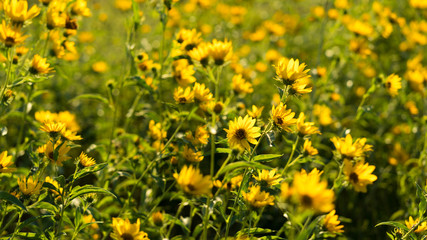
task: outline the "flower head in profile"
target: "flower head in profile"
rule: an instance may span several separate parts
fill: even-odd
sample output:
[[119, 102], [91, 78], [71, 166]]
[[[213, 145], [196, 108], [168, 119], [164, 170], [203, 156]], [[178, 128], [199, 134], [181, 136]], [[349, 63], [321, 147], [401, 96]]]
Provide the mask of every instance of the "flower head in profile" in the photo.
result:
[[213, 58], [216, 65], [222, 65], [227, 61], [231, 59], [233, 51], [232, 48], [232, 42], [227, 40], [223, 41], [219, 41], [215, 38], [209, 45], [209, 55]]
[[251, 116], [253, 118], [259, 118], [261, 115], [264, 108], [264, 106], [263, 106], [259, 108], [255, 105], [252, 105], [251, 111], [249, 108], [247, 111], [249, 116]]
[[242, 192], [243, 197], [251, 206], [259, 208], [259, 207], [263, 207], [269, 205], [274, 205], [274, 203], [275, 197], [270, 195], [268, 192], [262, 191], [260, 186], [252, 186], [248, 188], [249, 192]]
[[50, 72], [52, 72], [53, 68], [49, 68], [50, 64], [45, 61], [47, 60], [46, 58], [42, 58], [40, 55], [36, 54], [33, 58], [31, 66], [29, 70], [31, 74], [46, 74]]
[[174, 98], [177, 103], [182, 104], [190, 103], [194, 101], [194, 92], [193, 92], [191, 87], [184, 88], [180, 87], [179, 87], [174, 90]]
[[28, 7], [28, 2], [25, 0], [26, 1], [18, 0], [7, 0], [3, 2], [3, 8], [5, 13], [11, 20], [14, 24], [21, 25], [26, 21], [35, 17], [40, 13], [40, 9], [37, 5], [33, 5], [29, 10]]
[[236, 148], [245, 149], [249, 151], [250, 147], [249, 143], [253, 144], [257, 144], [256, 138], [260, 136], [260, 127], [254, 127], [256, 120], [246, 115], [243, 119], [240, 115], [236, 120], [236, 118], [232, 121], [229, 122], [229, 129], [224, 129], [227, 133], [227, 137], [231, 148]]
[[202, 39], [200, 38], [201, 34], [196, 31], [196, 29], [190, 29], [192, 30], [186, 29], [181, 29], [178, 33], [176, 37], [176, 41], [181, 45], [181, 49], [185, 51], [189, 51], [193, 49], [198, 46]]
[[311, 77], [307, 74], [310, 69], [305, 69], [306, 65], [307, 64], [303, 63], [300, 64], [298, 59], [294, 60], [293, 58], [289, 59], [285, 58], [281, 58], [275, 66], [277, 76], [276, 79], [277, 80], [281, 82], [285, 85], [291, 85], [298, 81]]
[[180, 59], [173, 62], [173, 75], [178, 84], [183, 87], [195, 82], [196, 78], [193, 76], [195, 72], [194, 67], [193, 65], [189, 64], [188, 60], [186, 59]]
[[95, 165], [96, 163], [95, 159], [91, 157], [87, 157], [89, 156], [83, 152], [82, 152], [79, 157], [78, 159], [80, 164], [84, 167], [89, 167]]
[[402, 88], [401, 78], [398, 75], [394, 74], [390, 74], [385, 80], [385, 86], [388, 93], [393, 97], [397, 95], [398, 94], [398, 90]]
[[65, 131], [65, 123], [61, 122], [45, 122], [39, 129], [49, 134], [50, 137], [55, 138], [64, 131]]
[[239, 75], [235, 75], [232, 79], [232, 88], [236, 93], [241, 94], [252, 93], [253, 91], [252, 84], [244, 79], [241, 74], [237, 74]]
[[165, 138], [166, 138], [167, 134], [166, 130], [164, 130], [161, 123], [155, 123], [155, 121], [154, 120], [150, 120], [149, 125], [149, 135], [155, 140], [161, 140]]
[[23, 194], [27, 196], [35, 194], [39, 194], [43, 183], [38, 181], [37, 179], [32, 176], [28, 177], [27, 179], [27, 177], [19, 178], [18, 181], [19, 189]]
[[187, 53], [193, 60], [199, 61], [202, 66], [207, 66], [209, 63], [209, 45], [205, 43], [202, 43], [197, 46], [197, 47], [192, 49], [192, 50]]
[[303, 209], [308, 209], [312, 210], [316, 212], [328, 212], [334, 209], [334, 194], [333, 190], [327, 189], [327, 181], [322, 181], [320, 178], [322, 172], [314, 168], [309, 174], [303, 168], [300, 172], [295, 173], [293, 181], [292, 190], [293, 197], [298, 201]]
[[303, 112], [301, 112], [297, 120], [296, 126], [297, 124], [297, 130], [299, 134], [304, 136], [305, 135], [321, 134], [319, 130], [316, 126], [313, 125], [316, 123], [312, 122], [305, 122], [305, 118], [306, 118]]
[[112, 224], [113, 232], [109, 235], [115, 240], [149, 240], [147, 233], [144, 232], [140, 230], [140, 219], [137, 219], [136, 223], [132, 224], [127, 218], [126, 220], [119, 218], [113, 218], [112, 220]]
[[194, 162], [201, 162], [204, 158], [202, 152], [193, 150], [191, 147], [185, 146], [184, 145], [183, 156], [187, 161]]
[[47, 25], [48, 29], [61, 28], [65, 27], [67, 18], [67, 14], [65, 10], [67, 5], [67, 2], [62, 1], [58, 0], [52, 0], [49, 4], [47, 11], [46, 16]]
[[[408, 220], [405, 220], [405, 225], [410, 229], [414, 226], [419, 223], [419, 219], [418, 218], [414, 220], [411, 215]], [[427, 231], [427, 222], [425, 221], [418, 225], [418, 226], [414, 231], [415, 233], [419, 233]]]
[[[63, 162], [70, 159], [72, 157], [67, 156], [67, 154], [71, 149], [67, 144], [66, 142], [62, 143], [58, 141], [55, 145], [50, 141], [45, 145], [45, 147], [40, 148], [40, 151], [44, 151], [45, 156], [52, 162], [58, 164], [56, 165], [62, 166]], [[60, 148], [57, 150], [58, 146]]]
[[173, 175], [179, 185], [183, 191], [192, 195], [211, 195], [211, 189], [213, 185], [211, 180], [211, 176], [207, 175], [208, 176], [203, 176], [198, 168], [194, 168], [190, 165], [189, 167], [185, 166], [181, 169], [180, 173], [174, 173]]
[[327, 214], [323, 220], [323, 226], [331, 233], [335, 235], [336, 234], [342, 233], [345, 231], [343, 230], [344, 226], [339, 224], [341, 223], [338, 219], [338, 215], [335, 215], [336, 211], [335, 209], [333, 210]]
[[55, 180], [48, 176], [46, 176], [45, 181], [46, 182], [52, 184], [58, 191], [51, 189], [49, 190], [51, 191], [55, 194], [58, 195], [62, 195], [63, 189], [64, 188], [60, 187], [59, 183]]
[[367, 185], [373, 184], [373, 182], [377, 180], [377, 176], [371, 173], [375, 170], [375, 166], [371, 165], [370, 165], [362, 160], [353, 165], [353, 163], [345, 158], [344, 163], [344, 168], [343, 170], [347, 180], [348, 181], [352, 184], [356, 192], [367, 192]]
[[194, 97], [197, 101], [202, 103], [205, 102], [209, 101], [213, 98], [213, 94], [209, 91], [211, 90], [204, 85], [206, 84], [201, 84], [197, 82], [196, 82], [193, 88], [194, 96]]
[[20, 27], [15, 27], [8, 25], [5, 24], [7, 23], [3, 20], [1, 25], [0, 26], [0, 41], [4, 43], [7, 48], [9, 48], [15, 45], [22, 43], [28, 36], [24, 36], [22, 35]]
[[258, 170], [258, 174], [257, 176], [253, 176], [255, 180], [256, 180], [261, 183], [262, 186], [263, 184], [270, 187], [276, 185], [280, 184], [280, 183], [283, 179], [279, 173], [278, 175], [275, 169], [270, 170], [262, 169], [263, 170]]
[[303, 147], [304, 154], [306, 154], [312, 156], [316, 155], [318, 154], [318, 150], [312, 146], [312, 142], [308, 139], [307, 138], [304, 142]]
[[8, 173], [13, 171], [14, 169], [12, 168], [8, 168], [13, 164], [12, 160], [12, 156], [8, 156], [8, 152], [7, 151], [3, 151], [0, 155], [0, 173]]
[[294, 119], [295, 113], [290, 109], [286, 109], [286, 105], [284, 105], [281, 101], [278, 106], [273, 106], [271, 112], [271, 116], [276, 126], [277, 126], [288, 132], [290, 132], [293, 130], [289, 127], [295, 125], [298, 119]]
[[330, 139], [333, 143], [338, 153], [344, 158], [352, 159], [359, 158], [364, 159], [365, 155], [365, 152], [372, 151], [372, 145], [366, 144], [367, 139], [365, 138], [357, 138], [354, 143], [351, 134], [347, 134], [345, 138], [340, 138], [334, 137]]

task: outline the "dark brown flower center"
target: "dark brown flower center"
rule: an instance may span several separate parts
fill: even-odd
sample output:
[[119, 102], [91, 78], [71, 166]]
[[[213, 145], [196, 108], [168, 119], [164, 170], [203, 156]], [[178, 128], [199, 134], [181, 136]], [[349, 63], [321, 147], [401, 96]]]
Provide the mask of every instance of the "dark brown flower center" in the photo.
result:
[[307, 195], [303, 195], [301, 201], [303, 206], [306, 207], [311, 207], [313, 203], [313, 201], [311, 197]]
[[132, 235], [128, 233], [125, 233], [121, 235], [121, 238], [124, 240], [134, 240], [133, 236]]
[[184, 97], [181, 97], [177, 100], [179, 100], [179, 103], [186, 103], [187, 101], [188, 100]]
[[276, 118], [276, 122], [278, 125], [282, 125], [283, 123], [283, 122], [282, 118], [278, 117]]
[[214, 109], [213, 109], [216, 114], [222, 113], [220, 112], [223, 110], [223, 106], [222, 105], [217, 103], [214, 107]]
[[188, 189], [191, 191], [195, 191], [196, 190], [195, 186], [194, 186], [191, 184], [187, 184]]
[[246, 135], [246, 133], [244, 129], [238, 129], [235, 133], [236, 139], [237, 137], [240, 141], [241, 140], [245, 139]]
[[6, 37], [5, 42], [6, 47], [10, 47], [14, 45], [15, 44], [15, 40], [14, 38], [9, 36], [10, 37]]
[[358, 175], [356, 173], [352, 172], [349, 177], [352, 182], [357, 183], [358, 183], [359, 179], [358, 180]]

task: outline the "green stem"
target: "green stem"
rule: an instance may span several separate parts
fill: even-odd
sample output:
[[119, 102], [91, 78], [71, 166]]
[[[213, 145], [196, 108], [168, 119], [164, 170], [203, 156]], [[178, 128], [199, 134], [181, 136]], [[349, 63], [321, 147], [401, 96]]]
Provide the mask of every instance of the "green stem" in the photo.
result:
[[27, 124], [26, 125], [26, 121], [27, 107], [32, 96], [33, 88], [34, 90], [34, 85], [30, 85], [30, 89], [27, 97], [24, 102], [23, 111], [22, 121], [23, 121], [19, 129], [19, 131], [16, 146], [17, 146], [15, 152], [15, 158], [17, 158], [20, 150], [23, 136], [24, 129]]
[[45, 57], [48, 44], [49, 40], [50, 34], [51, 31], [49, 29], [46, 37], [46, 38], [41, 54], [42, 57]]
[[134, 114], [136, 108], [143, 94], [144, 90], [142, 89], [141, 88], [134, 100], [127, 114], [125, 123], [124, 128], [125, 131], [127, 131], [127, 129], [132, 118]]
[[12, 54], [13, 50], [14, 49], [10, 48], [8, 50], [8, 68], [6, 78], [6, 80], [1, 93], [0, 96], [0, 101], [3, 108], [4, 94], [10, 81], [10, 78], [11, 70], [13, 62], [13, 58]]
[[177, 211], [176, 216], [175, 214], [175, 219], [170, 226], [167, 234], [166, 239], [169, 239], [170, 233], [171, 235], [172, 230], [175, 225], [175, 220], [176, 221], [179, 221], [178, 218], [181, 213], [182, 210], [184, 206], [184, 203], [182, 202]]
[[300, 140], [300, 136], [298, 134], [297, 138], [292, 147], [292, 150], [289, 158], [281, 174], [284, 175], [287, 169], [291, 164], [290, 164], [292, 161], [293, 156], [295, 152], [297, 146]]
[[24, 211], [21, 210], [19, 214], [18, 221], [15, 227], [15, 229], [10, 239], [14, 239], [14, 237], [18, 231], [18, 228], [21, 222], [22, 214], [23, 216]]
[[422, 219], [412, 226], [410, 230], [402, 237], [402, 240], [404, 240], [408, 238], [411, 233], [415, 231], [418, 226], [426, 220], [426, 218], [424, 218]]
[[249, 162], [250, 160], [251, 162], [254, 156], [255, 152], [263, 138], [266, 134], [267, 132], [271, 131], [271, 130], [273, 126], [272, 122], [270, 121], [265, 128], [263, 132], [258, 140], [251, 153], [249, 158]]
[[362, 108], [365, 103], [365, 102], [370, 95], [375, 91], [376, 87], [376, 80], [374, 77], [371, 82], [371, 85], [367, 92], [364, 94], [362, 100], [359, 105], [357, 109], [357, 112], [356, 121], [359, 120], [363, 113], [363, 109]]
[[213, 177], [213, 181], [215, 181], [219, 176], [219, 174], [222, 170], [228, 163], [228, 162], [234, 158], [233, 154], [231, 153], [229, 153], [227, 158], [223, 163], [220, 168], [217, 172], [215, 176]]

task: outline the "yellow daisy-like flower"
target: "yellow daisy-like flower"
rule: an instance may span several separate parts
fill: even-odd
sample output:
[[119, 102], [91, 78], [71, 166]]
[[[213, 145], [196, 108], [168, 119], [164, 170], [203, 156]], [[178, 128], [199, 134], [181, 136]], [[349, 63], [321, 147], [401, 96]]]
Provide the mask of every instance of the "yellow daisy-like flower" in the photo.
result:
[[222, 65], [227, 61], [231, 59], [233, 51], [232, 48], [232, 42], [230, 41], [225, 40], [223, 43], [223, 41], [219, 41], [215, 38], [209, 45], [209, 55], [213, 58], [216, 65]]
[[205, 84], [201, 84], [196, 82], [193, 88], [194, 96], [195, 99], [200, 102], [205, 102], [209, 101], [213, 98], [213, 94], [210, 92], [209, 88], [206, 87]]
[[155, 140], [161, 140], [167, 137], [167, 132], [163, 129], [162, 128], [162, 124], [160, 123], [155, 123], [155, 121], [154, 120], [150, 120], [149, 125], [149, 135]]
[[319, 130], [316, 126], [313, 125], [316, 123], [312, 122], [305, 122], [305, 116], [303, 112], [301, 112], [297, 120], [296, 126], [297, 124], [297, 130], [300, 135], [306, 135], [321, 134]]
[[177, 182], [181, 188], [183, 190], [187, 193], [194, 195], [210, 195], [212, 186], [211, 175], [203, 176], [198, 168], [194, 168], [190, 165], [189, 167], [185, 166], [181, 169], [180, 173], [174, 173], [173, 175]]
[[271, 196], [269, 193], [262, 191], [260, 186], [252, 186], [248, 188], [249, 192], [242, 192], [243, 197], [251, 206], [259, 208], [259, 207], [263, 207], [269, 205], [274, 205], [274, 196]]
[[375, 170], [375, 166], [369, 164], [364, 162], [363, 160], [358, 162], [355, 165], [350, 161], [346, 159], [344, 161], [344, 167], [343, 171], [346, 176], [347, 180], [348, 181], [352, 184], [356, 192], [367, 192], [367, 185], [373, 184], [373, 182], [377, 180], [377, 176], [371, 173]]
[[263, 106], [259, 108], [255, 105], [252, 105], [252, 110], [247, 110], [249, 116], [253, 117], [251, 118], [256, 118], [260, 117], [264, 108], [264, 106]]
[[[411, 215], [408, 220], [405, 220], [405, 224], [410, 230], [414, 225], [418, 224], [419, 220], [418, 218], [414, 220]], [[421, 223], [414, 232], [417, 233], [419, 233], [427, 231], [427, 222], [425, 221]]]
[[302, 79], [305, 79], [310, 77], [311, 76], [307, 74], [310, 69], [304, 69], [306, 66], [305, 62], [300, 64], [298, 59], [294, 60], [292, 57], [290, 60], [286, 58], [282, 58], [278, 60], [277, 67], [275, 64], [274, 66], [276, 70], [277, 78], [275, 79], [286, 85], [291, 85], [298, 81]]
[[48, 176], [46, 176], [45, 181], [46, 182], [51, 184], [56, 187], [59, 191], [60, 192], [50, 189], [54, 194], [58, 195], [62, 195], [63, 190], [64, 189], [60, 187], [59, 183], [50, 177]]
[[76, 141], [84, 139], [79, 135], [77, 135], [77, 133], [70, 130], [64, 129], [66, 130], [62, 131], [61, 136], [70, 141]]
[[77, 0], [71, 5], [71, 9], [73, 14], [82, 16], [87, 17], [91, 16], [91, 12], [89, 8], [87, 6], [87, 1], [85, 0]]
[[316, 104], [315, 103], [313, 111], [313, 115], [317, 117], [320, 124], [320, 125], [325, 126], [329, 125], [333, 123], [333, 119], [331, 117], [332, 110], [328, 107], [329, 106]]
[[333, 143], [338, 153], [342, 155], [342, 157], [351, 159], [358, 158], [362, 158], [362, 160], [365, 156], [365, 152], [372, 151], [372, 145], [366, 144], [367, 139], [365, 138], [357, 138], [354, 143], [351, 134], [347, 134], [345, 138], [340, 138], [334, 137], [330, 139]]
[[65, 143], [60, 146], [58, 151], [57, 152], [57, 156], [55, 156], [54, 152], [56, 148], [61, 144], [58, 142], [57, 142], [54, 147], [53, 144], [51, 141], [49, 141], [44, 149], [44, 153], [47, 158], [53, 162], [60, 166], [62, 166], [62, 162], [72, 158], [66, 155], [70, 150], [71, 148]]
[[392, 97], [396, 96], [398, 94], [398, 90], [402, 88], [401, 79], [398, 75], [394, 74], [392, 74], [388, 76], [385, 81], [385, 85], [388, 92]]
[[164, 217], [162, 212], [158, 211], [156, 212], [155, 212], [150, 216], [152, 217], [150, 217], [152, 221], [155, 225], [160, 226], [163, 224]]
[[10, 48], [11, 47], [18, 44], [22, 43], [28, 36], [23, 36], [21, 32], [19, 27], [12, 27], [8, 25], [5, 24], [7, 23], [3, 20], [1, 25], [0, 28], [0, 41], [4, 43], [6, 47]]
[[180, 59], [173, 62], [173, 76], [180, 86], [186, 86], [196, 81], [196, 78], [193, 76], [195, 72], [193, 65], [189, 64], [187, 59]]
[[188, 29], [181, 29], [178, 33], [176, 38], [177, 42], [181, 45], [182, 50], [189, 51], [193, 49], [198, 46], [198, 44], [203, 40], [200, 38], [201, 34], [202, 33], [198, 33], [195, 28], [190, 30]]
[[129, 219], [113, 218], [112, 221], [113, 232], [110, 235], [113, 239], [118, 240], [149, 240], [147, 233], [144, 232], [140, 230], [140, 219], [137, 219], [137, 222], [133, 224], [130, 223]]
[[344, 229], [344, 226], [339, 224], [341, 223], [338, 219], [338, 215], [335, 215], [336, 211], [337, 210], [332, 210], [332, 211], [328, 213], [325, 217], [323, 221], [323, 225], [329, 232], [333, 234], [342, 233], [344, 232], [343, 227]]
[[46, 63], [47, 58], [42, 58], [40, 55], [36, 54], [33, 58], [31, 66], [29, 70], [31, 74], [46, 74], [52, 71], [54, 69], [49, 67], [51, 65], [48, 63]]
[[312, 146], [312, 142], [308, 139], [307, 138], [304, 142], [303, 147], [304, 153], [306, 153], [308, 155], [313, 156], [318, 154], [318, 150]]
[[48, 9], [46, 15], [47, 25], [48, 29], [61, 28], [65, 27], [67, 18], [67, 14], [65, 10], [67, 2], [66, 2], [59, 0], [54, 0], [49, 3]]
[[190, 103], [194, 101], [194, 93], [191, 88], [192, 87], [187, 87], [185, 90], [181, 87], [179, 87], [174, 90], [174, 98], [177, 103], [182, 104]]
[[232, 79], [232, 88], [236, 93], [241, 94], [252, 93], [253, 91], [252, 84], [244, 79], [241, 74], [237, 74], [239, 75], [235, 75]]
[[254, 127], [256, 120], [251, 118], [250, 116], [246, 115], [243, 119], [240, 115], [237, 120], [236, 118], [232, 121], [229, 122], [229, 129], [224, 129], [227, 133], [227, 137], [231, 148], [236, 148], [245, 149], [250, 151], [250, 147], [249, 143], [257, 144], [256, 138], [260, 136], [260, 127]]
[[184, 146], [183, 155], [183, 156], [187, 161], [194, 162], [201, 162], [204, 158], [203, 153], [199, 151], [195, 151], [191, 148], [187, 146]]
[[50, 134], [50, 136], [54, 137], [58, 134], [65, 130], [65, 124], [62, 122], [46, 122], [40, 127], [40, 131], [41, 130], [45, 132]]
[[293, 83], [290, 87], [288, 91], [290, 95], [296, 95], [303, 94], [307, 93], [312, 92], [312, 88], [311, 87], [307, 87], [309, 82], [304, 80], [300, 80]]
[[27, 178], [26, 177], [20, 178], [18, 180], [19, 189], [23, 194], [28, 196], [30, 195], [34, 195], [39, 194], [43, 183], [36, 181], [38, 180], [32, 177], [34, 176], [31, 176]]
[[202, 43], [197, 46], [197, 47], [192, 49], [192, 50], [187, 53], [192, 59], [198, 61], [204, 66], [208, 65], [209, 61], [209, 45], [205, 43]]
[[284, 130], [291, 133], [292, 129], [291, 130], [290, 126], [295, 125], [298, 119], [294, 119], [295, 113], [290, 109], [286, 109], [286, 105], [284, 105], [281, 101], [278, 106], [274, 106], [272, 107], [271, 116], [275, 124], [280, 127]]
[[8, 156], [7, 153], [8, 153], [7, 151], [3, 151], [0, 155], [0, 173], [8, 173], [13, 171], [14, 169], [8, 167], [11, 166], [13, 164], [12, 160], [12, 156]]
[[208, 143], [209, 137], [209, 133], [206, 128], [206, 126], [198, 126], [196, 129], [194, 137], [193, 137], [191, 132], [188, 133], [187, 138], [187, 139], [193, 143], [193, 145], [205, 145]]
[[89, 156], [83, 152], [82, 152], [79, 157], [79, 162], [81, 165], [85, 167], [89, 167], [95, 165], [96, 163], [95, 159], [91, 157], [87, 157]]
[[320, 177], [322, 173], [315, 168], [309, 174], [303, 169], [299, 172], [295, 173], [293, 181], [292, 189], [292, 193], [295, 199], [296, 198], [300, 205], [303, 209], [308, 209], [312, 210], [316, 212], [328, 212], [334, 209], [334, 194], [333, 190], [327, 189], [327, 181], [321, 181]]
[[29, 10], [28, 7], [28, 2], [25, 0], [26, 1], [18, 0], [7, 0], [3, 2], [3, 6], [5, 14], [10, 18], [12, 22], [16, 24], [21, 25], [27, 20], [31, 19], [35, 17], [40, 13], [40, 9], [37, 5], [33, 5]]
[[279, 173], [278, 175], [275, 169], [271, 170], [269, 170], [263, 169], [262, 171], [258, 170], [258, 176], [253, 176], [255, 180], [260, 181], [258, 182], [264, 183], [268, 186], [272, 186], [280, 184], [280, 183], [283, 179]]

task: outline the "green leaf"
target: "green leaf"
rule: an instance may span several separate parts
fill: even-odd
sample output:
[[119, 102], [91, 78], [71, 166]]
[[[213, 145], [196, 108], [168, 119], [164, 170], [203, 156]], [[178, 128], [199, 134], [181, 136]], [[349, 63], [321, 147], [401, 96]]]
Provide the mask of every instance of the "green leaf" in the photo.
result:
[[262, 155], [258, 155], [253, 158], [254, 161], [265, 161], [273, 159], [282, 157], [284, 155], [278, 154], [260, 154]]
[[419, 185], [418, 183], [415, 183], [417, 188], [417, 195], [420, 199], [420, 202], [418, 206], [418, 213], [420, 220], [426, 211], [427, 203], [425, 196], [425, 194], [423, 190]]
[[88, 167], [86, 167], [78, 172], [75, 177], [75, 181], [76, 180], [85, 176], [91, 173], [93, 173], [101, 170], [105, 168], [108, 164], [106, 163], [99, 163], [101, 164], [96, 164], [92, 166]]
[[70, 100], [71, 101], [78, 99], [86, 99], [97, 100], [103, 102], [103, 103], [108, 105], [109, 103], [108, 99], [107, 99], [103, 97], [99, 94], [83, 94], [81, 95], [80, 95]]
[[382, 222], [376, 225], [375, 226], [375, 227], [382, 226], [390, 226], [402, 229], [406, 231], [410, 231], [409, 230], [404, 224], [398, 222], [392, 221], [388, 221], [386, 222]]
[[315, 228], [319, 222], [322, 217], [320, 216], [315, 220], [310, 223], [307, 227], [303, 228], [303, 229], [300, 233], [297, 238], [297, 240], [302, 240], [309, 239], [313, 232]]
[[239, 161], [238, 162], [230, 163], [219, 172], [217, 174], [218, 176], [235, 170], [241, 168], [245, 168], [262, 169], [271, 169], [271, 167], [264, 165], [260, 163], [255, 162]]
[[72, 189], [69, 199], [70, 201], [75, 198], [83, 195], [92, 193], [101, 194], [108, 194], [113, 196], [117, 198], [114, 194], [107, 190], [103, 188], [97, 187], [90, 185], [86, 185], [84, 186], [78, 186]]
[[0, 191], [0, 199], [2, 199], [10, 202], [16, 205], [25, 211], [27, 211], [26, 207], [23, 204], [19, 199], [12, 195], [6, 192]]
[[216, 152], [219, 153], [231, 153], [232, 151], [232, 149], [226, 148], [216, 148]]
[[48, 202], [44, 202], [40, 201], [42, 202], [38, 202], [30, 206], [29, 208], [34, 209], [43, 209], [48, 211], [54, 214], [59, 212], [59, 209], [54, 205]]

